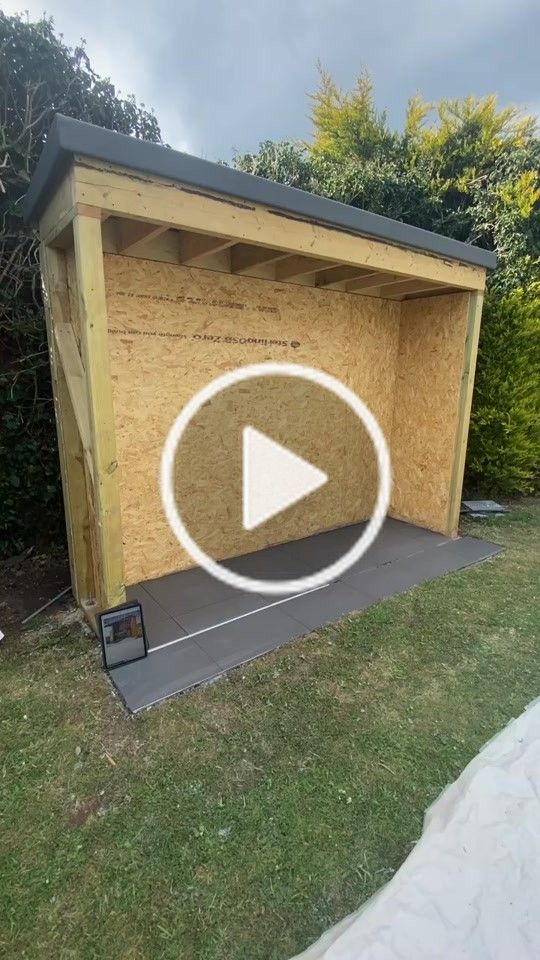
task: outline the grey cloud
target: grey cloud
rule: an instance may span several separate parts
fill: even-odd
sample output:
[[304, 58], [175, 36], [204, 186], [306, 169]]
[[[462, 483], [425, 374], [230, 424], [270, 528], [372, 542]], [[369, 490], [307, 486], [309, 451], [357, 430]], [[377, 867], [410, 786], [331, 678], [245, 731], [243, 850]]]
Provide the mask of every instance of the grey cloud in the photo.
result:
[[[408, 97], [419, 89], [426, 99], [498, 92], [502, 104], [513, 102], [531, 106], [539, 102], [537, 38], [540, 32], [540, 6], [536, 0], [454, 0], [442, 4], [427, 0], [381, 0], [377, 3], [354, 0], [245, 0], [186, 2], [135, 0], [114, 3], [98, 0], [91, 7], [66, 0], [52, 0], [46, 5], [69, 44], [85, 36], [90, 55], [100, 72], [108, 73], [119, 86], [155, 108], [165, 139], [174, 146], [214, 159], [230, 159], [233, 150], [255, 150], [261, 139], [307, 138], [310, 132], [308, 95], [317, 85], [316, 63], [319, 58], [343, 88], [353, 85], [356, 74], [366, 68], [374, 78], [378, 106], [387, 108], [391, 123], [401, 125]], [[41, 14], [42, 2], [24, 1], [33, 16]]]

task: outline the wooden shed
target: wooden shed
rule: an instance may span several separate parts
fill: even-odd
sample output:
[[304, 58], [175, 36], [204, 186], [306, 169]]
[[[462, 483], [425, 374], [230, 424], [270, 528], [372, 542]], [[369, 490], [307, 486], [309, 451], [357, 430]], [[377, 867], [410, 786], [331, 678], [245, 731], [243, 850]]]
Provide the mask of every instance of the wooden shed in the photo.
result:
[[[126, 586], [190, 565], [173, 536], [162, 512], [157, 479], [161, 447], [178, 408], [212, 377], [240, 365], [267, 360], [291, 360], [317, 367], [347, 382], [373, 411], [388, 437], [393, 467], [392, 516], [453, 537], [457, 531], [485, 276], [496, 260], [490, 252], [339, 203], [71, 119], [57, 115], [27, 195], [26, 218], [38, 222], [73, 592], [87, 614], [124, 602]], [[366, 518], [360, 497], [345, 516], [331, 511], [317, 519], [318, 530]], [[224, 541], [223, 555], [234, 555], [235, 543]], [[292, 540], [305, 534], [298, 526], [285, 534]]]

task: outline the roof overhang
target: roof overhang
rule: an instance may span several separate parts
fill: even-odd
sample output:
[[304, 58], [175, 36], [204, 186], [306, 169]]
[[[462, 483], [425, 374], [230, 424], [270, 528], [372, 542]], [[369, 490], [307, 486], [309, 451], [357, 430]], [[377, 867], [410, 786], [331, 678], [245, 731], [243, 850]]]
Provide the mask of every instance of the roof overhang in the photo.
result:
[[299, 219], [328, 226], [346, 232], [427, 253], [437, 257], [490, 269], [496, 267], [496, 257], [493, 252], [338, 202], [195, 157], [175, 150], [57, 114], [50, 128], [49, 135], [26, 195], [24, 210], [26, 221], [38, 221], [76, 157], [84, 157], [219, 195], [230, 197], [271, 208]]

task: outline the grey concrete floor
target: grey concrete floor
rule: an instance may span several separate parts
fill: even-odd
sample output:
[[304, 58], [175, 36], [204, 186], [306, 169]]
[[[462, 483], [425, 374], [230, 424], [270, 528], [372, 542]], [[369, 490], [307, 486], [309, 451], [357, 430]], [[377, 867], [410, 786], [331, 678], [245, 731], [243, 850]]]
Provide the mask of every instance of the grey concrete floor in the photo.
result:
[[[338, 580], [320, 589], [301, 596], [286, 598], [243, 592], [222, 583], [198, 567], [129, 587], [127, 599], [137, 599], [142, 605], [149, 646], [148, 658], [110, 670], [110, 677], [127, 708], [134, 713], [197, 685], [213, 679], [230, 669], [255, 658], [327, 623], [426, 581], [488, 558], [501, 551], [498, 546], [468, 537], [452, 540], [419, 527], [387, 518], [377, 539], [365, 555]], [[328, 532], [228, 561], [227, 566], [246, 575], [269, 580], [304, 576], [332, 562], [357, 539], [364, 525], [360, 524]]]

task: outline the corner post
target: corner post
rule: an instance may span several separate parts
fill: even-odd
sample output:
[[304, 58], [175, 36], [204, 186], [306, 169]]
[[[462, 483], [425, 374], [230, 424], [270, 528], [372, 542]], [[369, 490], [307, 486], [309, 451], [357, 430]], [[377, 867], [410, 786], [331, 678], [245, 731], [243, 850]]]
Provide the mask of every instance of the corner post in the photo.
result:
[[464, 362], [458, 404], [458, 416], [451, 481], [448, 518], [448, 531], [451, 536], [457, 536], [458, 531], [460, 511], [471, 410], [483, 303], [483, 292], [476, 291], [469, 294], [468, 317], [467, 331], [464, 348]]
[[100, 210], [86, 207], [77, 211], [73, 221], [74, 244], [81, 337], [81, 348], [85, 377], [94, 479], [94, 506], [96, 525], [97, 602], [100, 609], [116, 606], [125, 601], [123, 549], [112, 388], [109, 356], [107, 310], [105, 288]]

